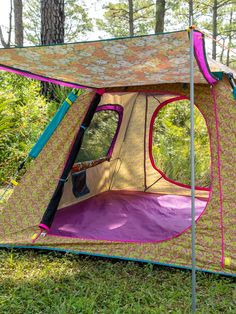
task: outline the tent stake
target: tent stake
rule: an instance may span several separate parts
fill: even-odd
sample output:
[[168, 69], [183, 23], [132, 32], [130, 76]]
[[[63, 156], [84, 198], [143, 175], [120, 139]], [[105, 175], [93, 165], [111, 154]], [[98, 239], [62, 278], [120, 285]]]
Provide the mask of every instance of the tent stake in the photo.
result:
[[195, 162], [194, 139], [194, 37], [193, 39], [194, 33], [194, 28], [192, 25], [190, 28], [190, 114], [191, 128], [190, 132], [191, 140], [190, 146], [191, 164], [191, 207], [192, 229], [192, 312], [195, 313], [196, 311], [196, 268], [195, 245], [195, 239], [196, 235], [195, 226]]

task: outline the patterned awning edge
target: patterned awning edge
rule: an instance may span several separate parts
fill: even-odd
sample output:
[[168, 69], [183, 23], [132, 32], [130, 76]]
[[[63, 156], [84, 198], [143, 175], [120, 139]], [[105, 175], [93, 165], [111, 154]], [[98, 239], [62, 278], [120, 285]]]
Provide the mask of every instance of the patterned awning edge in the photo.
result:
[[[55, 83], [71, 87], [105, 88], [107, 87], [140, 86], [167, 83], [189, 83], [189, 37], [187, 31], [179, 31], [170, 33], [106, 40], [46, 46], [0, 49], [0, 69], [36, 79]], [[196, 58], [194, 75], [195, 83], [214, 83], [215, 79], [213, 78], [208, 70], [204, 51], [203, 36], [199, 31], [197, 36], [194, 37], [195, 41], [195, 54]]]

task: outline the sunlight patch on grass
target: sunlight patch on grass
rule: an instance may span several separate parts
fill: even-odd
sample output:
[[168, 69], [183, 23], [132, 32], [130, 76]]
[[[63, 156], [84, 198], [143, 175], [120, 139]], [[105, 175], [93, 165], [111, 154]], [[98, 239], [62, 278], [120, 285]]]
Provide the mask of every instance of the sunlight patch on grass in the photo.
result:
[[[92, 313], [184, 313], [190, 313], [191, 303], [191, 272], [159, 267], [147, 264], [141, 264], [137, 263], [88, 258], [66, 254], [54, 253], [42, 253], [31, 251], [20, 251], [0, 250], [0, 265], [1, 269], [0, 288], [0, 313], [42, 313], [46, 314], [57, 313], [63, 314]], [[197, 274], [198, 288], [198, 313], [235, 313], [236, 306], [234, 296], [235, 290], [234, 279], [204, 274]]]

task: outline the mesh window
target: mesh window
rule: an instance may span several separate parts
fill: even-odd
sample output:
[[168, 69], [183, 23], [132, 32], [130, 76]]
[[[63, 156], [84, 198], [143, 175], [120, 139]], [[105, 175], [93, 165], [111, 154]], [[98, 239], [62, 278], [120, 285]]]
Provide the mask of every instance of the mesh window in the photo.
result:
[[[190, 105], [188, 100], [178, 100], [167, 104], [158, 111], [153, 127], [153, 140], [152, 153], [156, 167], [166, 175], [169, 179], [183, 184], [190, 185], [191, 183], [190, 160]], [[195, 176], [196, 186], [203, 187], [209, 187], [210, 183], [210, 147], [208, 130], [204, 118], [196, 106], [194, 111], [195, 131]]]
[[76, 159], [76, 163], [86, 161], [96, 160], [103, 157], [106, 157], [109, 149], [111, 145], [117, 129], [118, 125], [119, 118], [119, 114], [114, 110], [100, 110], [95, 113], [92, 121], [89, 127], [86, 131], [84, 136], [82, 145], [79, 153]]

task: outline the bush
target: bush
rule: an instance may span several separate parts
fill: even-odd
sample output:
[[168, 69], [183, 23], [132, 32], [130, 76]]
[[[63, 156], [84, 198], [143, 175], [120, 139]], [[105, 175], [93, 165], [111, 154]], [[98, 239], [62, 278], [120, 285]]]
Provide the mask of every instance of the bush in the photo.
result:
[[[60, 101], [55, 101], [47, 102], [46, 98], [40, 95], [40, 82], [34, 81], [17, 75], [6, 73], [2, 73], [0, 77], [0, 184], [7, 184], [12, 175], [14, 174], [20, 162], [23, 161], [57, 108]], [[23, 174], [24, 170], [20, 173]]]
[[[154, 123], [153, 134], [153, 155], [156, 165], [166, 176], [175, 181], [185, 184], [190, 185], [191, 183], [190, 158], [190, 108], [189, 101], [182, 100], [173, 102], [163, 107], [159, 112]], [[199, 110], [195, 106], [194, 122], [195, 120], [195, 180], [197, 186], [208, 187], [210, 183], [210, 148], [208, 130], [204, 119]]]

